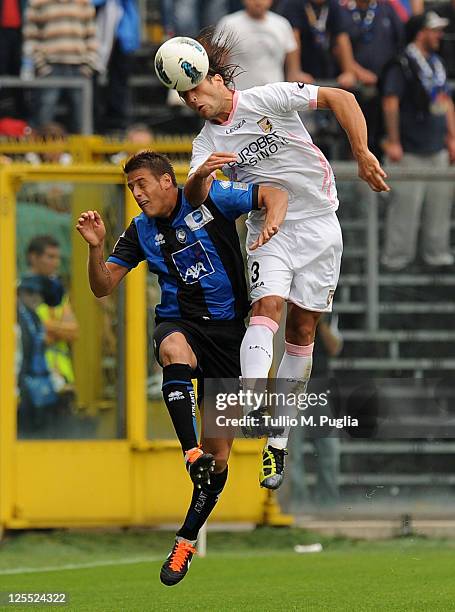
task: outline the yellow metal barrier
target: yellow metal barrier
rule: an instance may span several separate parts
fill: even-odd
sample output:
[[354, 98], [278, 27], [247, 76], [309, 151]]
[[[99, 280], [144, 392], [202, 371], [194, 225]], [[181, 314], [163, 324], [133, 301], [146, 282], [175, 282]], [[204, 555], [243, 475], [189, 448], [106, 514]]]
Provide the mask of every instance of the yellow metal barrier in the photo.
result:
[[[71, 167], [48, 165], [35, 166], [11, 164], [0, 168], [0, 374], [0, 530], [39, 527], [112, 525], [156, 525], [163, 522], [177, 522], [183, 518], [191, 493], [190, 483], [182, 464], [181, 452], [177, 441], [155, 441], [147, 439], [146, 424], [146, 290], [146, 269], [144, 265], [127, 276], [125, 292], [125, 324], [126, 336], [125, 353], [125, 413], [127, 426], [124, 439], [63, 441], [59, 440], [17, 440], [14, 361], [15, 355], [16, 291], [15, 192], [23, 182], [69, 182], [77, 186], [121, 185], [124, 179], [120, 168], [112, 165], [78, 165]], [[241, 440], [235, 442], [230, 464], [230, 476], [228, 485], [213, 516], [215, 521], [244, 521], [259, 523], [263, 521], [265, 507], [269, 522], [281, 522], [276, 506], [270, 505], [266, 492], [259, 489], [257, 479], [260, 457], [261, 442]], [[80, 242], [74, 241], [73, 255], [76, 278], [83, 275], [86, 259]], [[125, 189], [124, 226], [137, 212], [137, 208], [129, 193]], [[92, 300], [86, 281], [75, 289], [80, 302]], [[178, 179], [182, 182], [187, 173], [187, 166], [176, 167]], [[83, 200], [73, 212], [73, 219], [89, 204]], [[93, 375], [88, 354], [86, 356], [89, 372]], [[243, 503], [238, 503], [240, 491]]]
[[14, 483], [13, 479], [14, 465], [13, 461], [14, 443], [16, 437], [15, 382], [14, 370], [15, 340], [14, 330], [15, 318], [15, 218], [15, 198], [13, 184], [14, 176], [0, 171], [0, 344], [1, 348], [0, 353], [0, 533], [3, 526], [8, 522], [14, 502], [13, 493]]
[[157, 152], [172, 156], [178, 155], [190, 158], [193, 137], [185, 136], [161, 136], [154, 139], [148, 145], [131, 143], [125, 140], [114, 140], [95, 135], [87, 136], [71, 135], [67, 139], [61, 140], [22, 139], [18, 140], [0, 140], [0, 154], [9, 156], [24, 155], [28, 153], [45, 154], [66, 152], [70, 154], [75, 163], [106, 163], [107, 157], [120, 152], [124, 152], [129, 155], [145, 148], [150, 148]]

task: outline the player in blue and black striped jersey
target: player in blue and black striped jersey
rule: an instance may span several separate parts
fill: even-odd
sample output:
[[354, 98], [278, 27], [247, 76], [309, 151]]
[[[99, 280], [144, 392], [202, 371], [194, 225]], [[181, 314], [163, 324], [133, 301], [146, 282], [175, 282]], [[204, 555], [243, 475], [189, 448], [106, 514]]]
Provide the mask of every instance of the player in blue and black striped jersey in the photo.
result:
[[[196, 402], [191, 380], [196, 377], [202, 383], [204, 378], [238, 378], [240, 374], [240, 347], [245, 331], [244, 320], [249, 308], [243, 261], [235, 221], [240, 215], [259, 208], [265, 209], [263, 230], [250, 249], [262, 246], [276, 234], [287, 210], [287, 192], [275, 188], [214, 180], [205, 202], [193, 208], [177, 185], [173, 168], [165, 156], [146, 150], [128, 159], [124, 169], [129, 188], [142, 211], [122, 234], [108, 259], [104, 260], [105, 228], [99, 212], [90, 210], [81, 214], [76, 227], [89, 245], [88, 271], [91, 289], [98, 298], [110, 294], [128, 272], [145, 259], [150, 271], [157, 274], [161, 290], [161, 302], [156, 308], [156, 326], [154, 337], [156, 356], [163, 369], [163, 396], [185, 456], [186, 467], [194, 483], [194, 491], [190, 506], [173, 548], [161, 571], [161, 581], [167, 585], [176, 584], [185, 576], [192, 558], [198, 533], [214, 507], [227, 479], [227, 463], [233, 439], [204, 439], [198, 444], [196, 426]], [[200, 400], [204, 392], [202, 384], [198, 388]]]

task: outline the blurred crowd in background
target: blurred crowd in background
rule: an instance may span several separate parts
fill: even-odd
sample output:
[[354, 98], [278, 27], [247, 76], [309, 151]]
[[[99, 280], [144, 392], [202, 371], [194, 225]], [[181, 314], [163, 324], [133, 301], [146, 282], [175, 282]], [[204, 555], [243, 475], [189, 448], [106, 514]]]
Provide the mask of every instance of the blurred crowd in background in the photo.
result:
[[[423, 0], [246, 0], [151, 0], [141, 4], [133, 0], [0, 0], [0, 76], [15, 76], [25, 80], [55, 78], [92, 80], [94, 95], [94, 124], [96, 133], [124, 132], [131, 123], [137, 122], [131, 102], [132, 77], [141, 71], [138, 58], [148, 54], [149, 76], [153, 77], [153, 56], [159, 42], [175, 35], [196, 36], [200, 29], [210, 25], [216, 26], [218, 32], [233, 32], [238, 40], [238, 49], [232, 60], [244, 69], [235, 83], [238, 89], [284, 80], [331, 83], [354, 92], [366, 116], [370, 132], [370, 145], [377, 156], [382, 154], [381, 138], [385, 132], [380, 98], [391, 88], [386, 76], [393, 64], [400, 61], [421, 30], [433, 32], [433, 38], [429, 44], [428, 64], [414, 52], [410, 60], [416, 74], [422, 73], [422, 83], [433, 97], [448, 89], [441, 65], [434, 65], [436, 54], [441, 56], [448, 80], [455, 78], [455, 0], [445, 0], [433, 6], [424, 6]], [[53, 86], [28, 89], [0, 87], [0, 134], [15, 136], [31, 130], [39, 130], [57, 118], [62, 93], [66, 96], [68, 108], [62, 122], [69, 133], [81, 133], [83, 121], [82, 89]], [[325, 153], [331, 158], [347, 156], [348, 147], [333, 144], [334, 124], [321, 114], [310, 121]], [[152, 36], [146, 26], [151, 5], [160, 21]], [[167, 103], [179, 105], [179, 97], [170, 95]], [[430, 8], [430, 21], [422, 21], [421, 14]], [[152, 93], [149, 101], [152, 108], [154, 102]], [[407, 91], [413, 87], [406, 83]]]
[[[50, 77], [93, 84], [93, 110], [86, 111], [81, 87], [67, 88], [67, 80], [29, 89], [0, 87], [0, 135], [36, 137], [46, 140], [64, 139], [68, 133], [83, 133], [84, 113], [93, 113], [90, 123], [96, 133], [130, 138], [138, 133], [144, 142], [169, 131], [196, 133], [202, 122], [185, 108], [176, 91], [163, 89], [153, 74], [153, 56], [160, 42], [175, 35], [196, 36], [203, 27], [214, 26], [216, 36], [234, 35], [238, 44], [230, 60], [243, 68], [234, 84], [239, 89], [285, 80], [336, 86], [353, 91], [367, 119], [370, 148], [386, 166], [446, 168], [455, 161], [455, 119], [451, 82], [455, 77], [455, 0], [424, 5], [424, 0], [166, 0], [141, 2], [134, 0], [0, 0], [0, 83], [2, 75], [19, 76], [24, 83], [44, 84]], [[413, 265], [418, 250], [424, 263], [432, 268], [450, 266], [455, 262], [450, 251], [450, 224], [453, 188], [447, 181], [433, 186], [431, 199], [428, 195], [429, 185], [423, 181], [397, 184], [392, 205], [388, 205], [382, 266], [395, 272]], [[316, 111], [302, 117], [315, 142], [330, 160], [351, 159], [350, 146], [334, 115], [327, 111]], [[159, 20], [151, 36], [144, 36], [150, 8]], [[145, 86], [142, 98], [133, 101], [132, 91], [141, 78]], [[64, 155], [57, 155], [52, 161], [71, 163]], [[26, 161], [50, 161], [30, 154]], [[60, 102], [66, 98], [67, 105], [62, 114]], [[419, 230], [422, 244], [418, 249]], [[139, 118], [136, 109], [143, 108]]]

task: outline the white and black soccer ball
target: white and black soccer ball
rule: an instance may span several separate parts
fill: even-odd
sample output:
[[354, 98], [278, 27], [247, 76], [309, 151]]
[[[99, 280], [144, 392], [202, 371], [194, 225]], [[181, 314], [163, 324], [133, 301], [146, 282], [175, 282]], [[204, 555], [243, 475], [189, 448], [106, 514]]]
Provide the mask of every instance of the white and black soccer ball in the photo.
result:
[[209, 67], [209, 61], [205, 48], [197, 41], [188, 37], [174, 37], [161, 45], [155, 56], [155, 70], [159, 79], [166, 87], [182, 92], [187, 91], [195, 87], [204, 80], [207, 75]]

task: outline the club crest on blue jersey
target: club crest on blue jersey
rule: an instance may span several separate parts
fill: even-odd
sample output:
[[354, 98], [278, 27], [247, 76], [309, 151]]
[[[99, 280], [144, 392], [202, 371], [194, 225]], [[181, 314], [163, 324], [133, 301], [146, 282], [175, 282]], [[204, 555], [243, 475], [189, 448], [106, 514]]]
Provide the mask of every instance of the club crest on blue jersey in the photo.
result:
[[201, 241], [198, 241], [172, 254], [172, 258], [177, 269], [181, 277], [186, 284], [193, 284], [199, 281], [203, 278], [216, 272], [205, 249]]
[[273, 124], [272, 123], [268, 117], [264, 116], [258, 122], [257, 120], [257, 124], [261, 129], [262, 131], [266, 133], [270, 133], [271, 132], [273, 128]]
[[176, 237], [179, 242], [183, 244], [186, 242], [187, 238], [187, 234], [184, 228], [178, 228], [176, 231]]
[[202, 227], [214, 219], [213, 215], [205, 205], [201, 205], [201, 206], [184, 217], [184, 220], [187, 226], [193, 231], [200, 229]]

